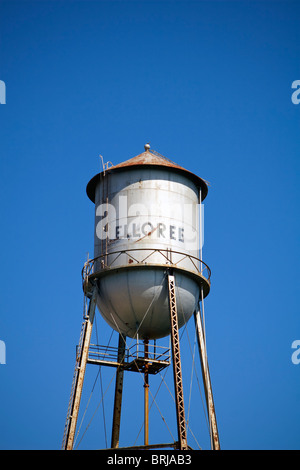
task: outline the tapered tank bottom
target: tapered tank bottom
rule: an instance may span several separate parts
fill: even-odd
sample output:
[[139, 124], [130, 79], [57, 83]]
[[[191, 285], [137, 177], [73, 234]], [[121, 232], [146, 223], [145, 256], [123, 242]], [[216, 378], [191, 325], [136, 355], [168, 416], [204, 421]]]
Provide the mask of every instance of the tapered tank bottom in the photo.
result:
[[[166, 271], [166, 267], [157, 267], [149, 266], [148, 269], [143, 268], [136, 269], [128, 268], [114, 269], [102, 274], [98, 279], [98, 307], [101, 314], [109, 325], [116, 331], [132, 338], [138, 336], [142, 339], [157, 339], [170, 335], [170, 315]], [[175, 273], [176, 285], [176, 295], [179, 329], [187, 322], [194, 312], [198, 302], [200, 293], [200, 284], [198, 280], [179, 270]]]

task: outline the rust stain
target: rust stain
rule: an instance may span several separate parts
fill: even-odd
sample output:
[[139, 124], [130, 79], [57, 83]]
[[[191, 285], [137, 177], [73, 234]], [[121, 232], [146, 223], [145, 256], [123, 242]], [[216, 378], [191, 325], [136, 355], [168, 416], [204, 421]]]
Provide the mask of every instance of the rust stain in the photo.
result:
[[140, 165], [154, 165], [165, 166], [173, 168], [181, 169], [186, 171], [184, 168], [167, 159], [157, 156], [151, 153], [151, 151], [145, 151], [143, 153], [121, 163], [110, 167], [110, 170], [131, 166]]
[[134, 243], [136, 243], [140, 241], [149, 236], [157, 230], [157, 226], [151, 231], [150, 231], [147, 233], [142, 237], [135, 241]]

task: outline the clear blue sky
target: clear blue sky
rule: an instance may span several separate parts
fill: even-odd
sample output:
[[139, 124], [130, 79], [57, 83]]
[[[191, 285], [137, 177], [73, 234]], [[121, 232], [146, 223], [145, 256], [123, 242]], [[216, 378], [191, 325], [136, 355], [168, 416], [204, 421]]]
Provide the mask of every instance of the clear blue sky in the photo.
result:
[[[100, 168], [99, 154], [115, 164], [141, 153], [146, 141], [156, 150], [210, 182], [209, 193], [205, 203], [205, 241], [202, 258], [212, 269], [212, 290], [205, 304], [208, 354], [222, 449], [299, 449], [300, 393], [300, 366], [292, 363], [292, 341], [300, 339], [299, 300], [299, 205], [300, 105], [291, 103], [292, 81], [300, 79], [300, 3], [289, 1], [228, 2], [224, 1], [40, 1], [1, 1], [0, 6], [0, 79], [6, 83], [6, 104], [0, 107], [1, 276], [0, 339], [6, 343], [6, 364], [0, 364], [0, 449], [59, 449], [61, 444], [72, 379], [76, 345], [79, 339], [82, 311], [81, 269], [88, 253], [93, 254], [93, 205], [85, 194], [86, 183]], [[125, 377], [126, 408], [122, 419], [121, 445], [129, 445], [134, 440], [141, 423], [143, 389], [141, 380], [132, 374]], [[106, 446], [101, 404], [79, 448], [102, 448]], [[192, 428], [202, 448], [208, 448], [207, 431], [196, 388], [191, 413]], [[150, 441], [172, 441], [154, 405]], [[107, 398], [105, 421], [110, 442], [110, 403], [115, 385], [109, 386], [112, 373], [103, 370], [102, 385]], [[159, 404], [160, 409], [171, 424], [175, 410], [165, 387]], [[83, 431], [100, 402], [100, 385], [97, 380], [87, 420], [82, 426]], [[89, 366], [83, 405], [84, 410], [97, 373], [96, 368]], [[109, 333], [98, 314], [97, 335]], [[190, 379], [190, 359], [184, 359], [185, 375]], [[151, 390], [155, 393], [158, 382], [151, 378]], [[193, 323], [189, 333], [193, 345]], [[185, 390], [186, 403], [189, 397], [188, 385]]]

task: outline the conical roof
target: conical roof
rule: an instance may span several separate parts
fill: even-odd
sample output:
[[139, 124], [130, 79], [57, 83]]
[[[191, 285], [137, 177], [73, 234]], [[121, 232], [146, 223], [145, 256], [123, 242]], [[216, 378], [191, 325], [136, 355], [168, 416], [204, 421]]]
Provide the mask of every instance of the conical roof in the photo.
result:
[[128, 168], [139, 167], [141, 166], [146, 167], [156, 166], [161, 167], [166, 167], [173, 171], [184, 174], [194, 182], [198, 188], [201, 188], [202, 200], [204, 200], [207, 195], [208, 189], [206, 182], [201, 178], [163, 156], [154, 151], [146, 150], [146, 151], [130, 159], [116, 165], [110, 167], [104, 171], [94, 176], [89, 182], [86, 189], [88, 197], [90, 198], [92, 202], [95, 202], [95, 190], [96, 186], [99, 182], [100, 178], [107, 174], [128, 169]]
[[141, 165], [153, 165], [166, 166], [179, 169], [184, 170], [184, 168], [176, 164], [170, 160], [165, 157], [155, 154], [150, 151], [146, 151], [128, 160], [114, 166], [112, 168], [116, 169], [117, 168], [121, 168], [130, 166]]

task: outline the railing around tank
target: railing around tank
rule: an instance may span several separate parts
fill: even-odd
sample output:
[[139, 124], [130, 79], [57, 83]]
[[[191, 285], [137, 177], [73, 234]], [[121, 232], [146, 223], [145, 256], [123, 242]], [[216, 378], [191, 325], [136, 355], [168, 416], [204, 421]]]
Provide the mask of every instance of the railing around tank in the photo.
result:
[[[120, 267], [124, 267], [124, 264], [121, 265], [117, 263], [121, 255], [126, 255], [127, 259], [125, 266], [140, 265], [162, 265], [189, 270], [204, 277], [210, 282], [211, 271], [208, 265], [198, 258], [188, 254], [169, 249], [162, 249], [156, 248], [152, 249], [148, 248], [136, 248], [132, 249], [126, 249], [110, 252], [89, 260], [84, 265], [82, 272], [83, 281], [87, 280], [89, 276], [102, 271]], [[145, 256], [140, 259], [138, 255], [144, 254], [141, 252], [145, 252]], [[151, 259], [155, 254], [155, 259], [151, 264]], [[161, 258], [161, 262], [158, 260], [157, 255]], [[174, 257], [180, 258], [175, 260]]]

